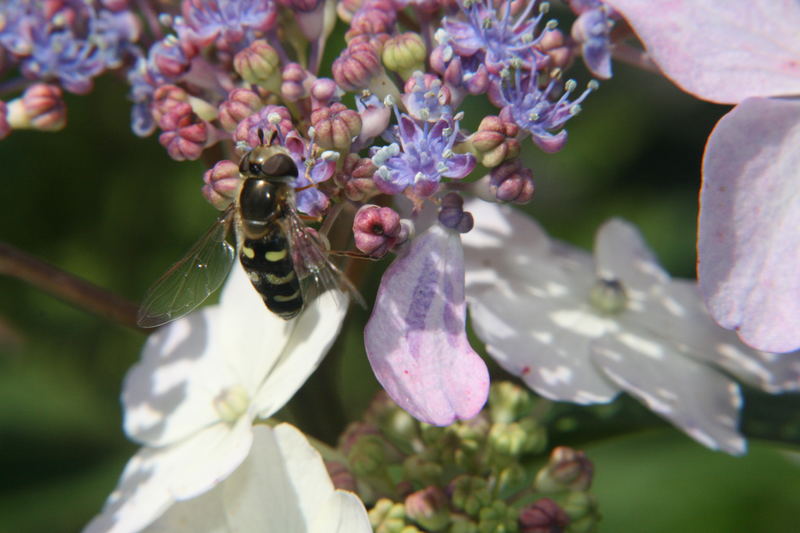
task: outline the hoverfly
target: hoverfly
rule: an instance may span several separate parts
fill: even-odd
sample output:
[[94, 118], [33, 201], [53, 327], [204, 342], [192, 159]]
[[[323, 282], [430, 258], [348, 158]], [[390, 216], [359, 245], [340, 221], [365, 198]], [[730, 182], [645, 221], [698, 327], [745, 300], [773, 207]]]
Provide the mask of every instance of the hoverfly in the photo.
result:
[[[286, 321], [298, 315], [304, 307], [318, 295], [330, 289], [347, 288], [360, 300], [355, 290], [329, 258], [327, 248], [316, 234], [301, 221], [295, 207], [295, 190], [291, 185], [298, 175], [297, 166], [286, 150], [278, 146], [263, 143], [243, 156], [239, 168], [242, 184], [235, 200], [219, 217], [206, 233], [181, 260], [172, 266], [147, 292], [139, 310], [137, 322], [140, 327], [156, 327], [184, 316], [200, 304], [223, 283], [229, 272], [237, 254], [256, 291], [261, 295], [268, 309]], [[233, 226], [236, 246], [232, 246], [226, 239]]]

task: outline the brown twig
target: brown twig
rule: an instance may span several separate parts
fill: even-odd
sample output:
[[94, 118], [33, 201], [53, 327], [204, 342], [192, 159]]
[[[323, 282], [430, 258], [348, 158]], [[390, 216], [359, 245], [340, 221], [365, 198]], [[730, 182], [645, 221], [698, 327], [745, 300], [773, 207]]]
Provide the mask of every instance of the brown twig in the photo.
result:
[[8, 275], [28, 283], [68, 303], [109, 320], [140, 331], [146, 331], [136, 325], [138, 306], [131, 302], [74, 275], [57, 268], [6, 243], [0, 242], [0, 274]]

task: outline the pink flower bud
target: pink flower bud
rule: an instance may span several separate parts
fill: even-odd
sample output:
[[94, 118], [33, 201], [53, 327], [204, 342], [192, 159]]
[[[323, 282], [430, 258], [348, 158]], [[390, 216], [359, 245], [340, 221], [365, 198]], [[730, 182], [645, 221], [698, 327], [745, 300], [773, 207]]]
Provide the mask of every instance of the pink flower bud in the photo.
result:
[[521, 510], [518, 521], [521, 533], [562, 533], [570, 523], [569, 518], [565, 511], [554, 501], [548, 498], [543, 498], [533, 503], [526, 506]]
[[349, 43], [354, 37], [365, 35], [371, 35], [383, 33], [393, 33], [395, 13], [372, 8], [369, 9], [362, 9], [356, 13], [351, 22], [349, 30], [345, 33], [345, 40]]
[[413, 493], [406, 497], [405, 502], [405, 509], [407, 517], [429, 530], [436, 531], [443, 529], [450, 521], [450, 513], [449, 504], [447, 496], [441, 488], [436, 486], [430, 486]]
[[340, 0], [337, 5], [337, 13], [344, 22], [349, 24], [355, 14], [361, 7], [363, 0]]
[[[155, 90], [151, 107], [152, 114], [156, 122], [160, 124], [163, 117], [178, 108], [185, 109], [186, 106], [191, 107], [189, 103], [189, 94], [183, 89], [174, 85], [162, 85]], [[161, 129], [170, 129], [165, 127]]]
[[505, 202], [511, 202], [519, 204], [524, 204], [530, 201], [534, 192], [534, 184], [531, 170], [526, 167], [522, 166], [521, 160], [515, 159], [506, 162], [491, 171], [490, 178], [490, 189], [495, 195], [498, 201]]
[[450, 192], [443, 197], [438, 215], [438, 219], [441, 224], [460, 233], [467, 233], [474, 227], [474, 220], [471, 213], [463, 211], [463, 199], [458, 193]]
[[535, 482], [536, 489], [545, 492], [557, 492], [565, 490], [574, 491], [585, 491], [590, 488], [593, 476], [593, 465], [583, 452], [564, 446], [553, 449], [547, 466], [538, 473]]
[[520, 150], [520, 144], [516, 138], [519, 133], [519, 127], [514, 123], [503, 119], [497, 116], [487, 116], [481, 122], [477, 132], [470, 137], [471, 144], [480, 154], [481, 163], [488, 168], [496, 167], [506, 160], [518, 157]]
[[227, 160], [223, 160], [218, 162], [210, 169], [204, 173], [203, 180], [205, 184], [202, 188], [202, 193], [208, 202], [218, 209], [223, 210], [229, 205], [235, 197], [241, 181], [238, 165], [231, 161]]
[[348, 491], [355, 492], [357, 491], [357, 484], [355, 478], [345, 465], [340, 462], [334, 461], [326, 461], [325, 464], [326, 468], [335, 488]]
[[311, 123], [315, 130], [315, 140], [320, 147], [345, 152], [349, 151], [350, 146], [354, 137], [358, 136], [361, 130], [361, 118], [357, 112], [338, 102], [334, 102], [331, 106], [318, 108], [311, 114]]
[[348, 91], [354, 91], [368, 86], [370, 79], [381, 72], [382, 68], [379, 58], [373, 48], [364, 42], [353, 45], [349, 45], [333, 63], [332, 68], [334, 78], [339, 86]]
[[565, 70], [569, 67], [574, 57], [573, 48], [567, 44], [563, 33], [558, 28], [544, 32], [541, 40], [535, 47], [548, 56], [549, 60], [549, 69], [558, 68]]
[[[156, 43], [151, 49], [149, 56], [149, 60], [158, 72], [169, 79], [174, 79], [184, 74], [189, 71], [191, 65], [190, 56], [182, 46], [179, 40], [172, 35]], [[195, 50], [189, 50], [191, 53]]]
[[62, 97], [62, 92], [59, 86], [41, 83], [37, 83], [27, 88], [21, 97], [9, 102], [6, 117], [9, 127], [16, 129], [34, 129], [44, 131], [56, 131], [62, 129], [66, 123], [66, 107]]
[[310, 72], [306, 70], [298, 63], [289, 63], [283, 68], [282, 75], [281, 94], [283, 98], [290, 102], [294, 102], [309, 96], [309, 90], [311, 85], [316, 78]]
[[387, 33], [379, 33], [375, 34], [364, 34], [353, 37], [348, 44], [353, 45], [353, 46], [363, 44], [372, 48], [376, 54], [381, 54], [385, 44], [391, 37], [391, 35]]
[[165, 131], [159, 137], [159, 142], [167, 149], [169, 156], [176, 160], [195, 160], [199, 158], [209, 139], [209, 124], [195, 115], [188, 104], [183, 104], [182, 108], [178, 107], [163, 116], [158, 125]]
[[8, 121], [8, 108], [5, 102], [0, 101], [0, 140], [1, 140], [8, 136], [12, 130], [12, 129]]
[[327, 105], [336, 99], [337, 99], [343, 94], [334, 80], [329, 78], [317, 78], [311, 85], [310, 92], [314, 110], [315, 108]]
[[280, 60], [276, 50], [264, 40], [256, 40], [247, 47], [236, 54], [233, 61], [234, 68], [244, 81], [267, 88], [274, 85], [276, 90], [280, 79], [279, 72]]
[[352, 201], [364, 201], [378, 193], [372, 178], [376, 169], [376, 167], [370, 158], [360, 158], [358, 154], [350, 153], [345, 159], [341, 171], [335, 175], [334, 179], [337, 185], [343, 188], [345, 196]]
[[233, 89], [228, 95], [228, 99], [220, 104], [219, 109], [219, 120], [223, 128], [227, 131], [233, 131], [240, 122], [263, 107], [264, 104], [261, 95], [251, 89], [241, 88]]
[[368, 204], [361, 207], [354, 218], [353, 229], [356, 247], [367, 255], [377, 258], [384, 256], [396, 243], [401, 231], [400, 216], [391, 208]]

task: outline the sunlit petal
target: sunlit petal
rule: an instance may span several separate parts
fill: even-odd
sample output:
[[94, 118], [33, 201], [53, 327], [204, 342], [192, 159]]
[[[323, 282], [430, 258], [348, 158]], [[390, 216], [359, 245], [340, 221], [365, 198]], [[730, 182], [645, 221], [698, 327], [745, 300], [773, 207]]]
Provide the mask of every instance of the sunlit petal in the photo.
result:
[[643, 42], [649, 54], [669, 78], [686, 91], [700, 98], [721, 103], [736, 103], [748, 97], [800, 94], [800, 40], [797, 36], [797, 29], [800, 25], [800, 3], [793, 0], [606, 0], [625, 17]]
[[724, 327], [737, 330], [743, 341], [758, 349], [773, 352], [788, 352], [800, 347], [800, 241], [800, 141], [800, 100], [750, 99], [740, 104], [720, 121], [710, 137], [704, 158], [698, 245], [700, 286], [712, 315]]
[[407, 254], [396, 259], [383, 276], [371, 317], [365, 329], [365, 342], [367, 353], [376, 376], [393, 400], [420, 420], [437, 425], [448, 425], [458, 418], [471, 418], [482, 408], [488, 396], [489, 376], [484, 362], [469, 345], [465, 330], [465, 318], [463, 253], [459, 234], [435, 223], [431, 228], [414, 239]]

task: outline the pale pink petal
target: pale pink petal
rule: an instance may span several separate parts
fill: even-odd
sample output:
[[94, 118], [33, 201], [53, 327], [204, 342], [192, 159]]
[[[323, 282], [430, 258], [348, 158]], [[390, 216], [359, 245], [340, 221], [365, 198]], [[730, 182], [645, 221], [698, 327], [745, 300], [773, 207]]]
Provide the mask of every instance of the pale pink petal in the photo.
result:
[[509, 207], [475, 201], [464, 206], [475, 218], [475, 228], [463, 236], [467, 274], [467, 292], [472, 327], [494, 359], [509, 372], [522, 378], [529, 387], [546, 398], [583, 404], [602, 403], [612, 400], [620, 390], [587, 360], [590, 341], [618, 327], [615, 322], [598, 316], [588, 308], [588, 295], [595, 277], [591, 257], [587, 252], [563, 245], [553, 244], [535, 220]]
[[651, 410], [667, 419], [703, 445], [735, 455], [743, 454], [746, 450], [746, 442], [737, 429], [741, 399], [738, 384], [717, 371], [683, 356], [668, 343], [646, 334], [641, 336], [634, 331], [623, 331], [594, 341], [592, 345], [592, 359], [616, 384], [648, 406]]
[[698, 271], [701, 291], [714, 318], [724, 327], [737, 330], [742, 340], [755, 348], [770, 352], [786, 352], [800, 348], [800, 150], [800, 100], [748, 99], [721, 119], [710, 137], [704, 158], [698, 245]]
[[702, 99], [722, 103], [736, 103], [748, 97], [800, 94], [800, 41], [797, 30], [800, 26], [800, 3], [795, 0], [605, 0], [625, 17], [643, 42], [648, 52], [668, 77], [684, 90]]
[[470, 346], [465, 333], [465, 316], [463, 254], [459, 234], [434, 223], [431, 228], [414, 239], [406, 255], [397, 258], [384, 273], [371, 317], [365, 329], [365, 343], [367, 354], [376, 376], [393, 400], [421, 421], [437, 425], [447, 425], [458, 419], [470, 418], [479, 412], [488, 397], [489, 377], [486, 365]]
[[219, 319], [219, 306], [209, 306], [165, 326], [150, 336], [144, 348], [140, 362], [133, 366], [126, 376], [123, 387], [122, 400], [125, 412], [124, 421], [125, 432], [132, 439], [151, 446], [161, 446], [177, 442], [220, 419], [212, 401], [223, 389], [234, 383], [234, 378], [227, 370], [223, 354], [217, 349], [214, 340], [220, 332], [210, 325]]

